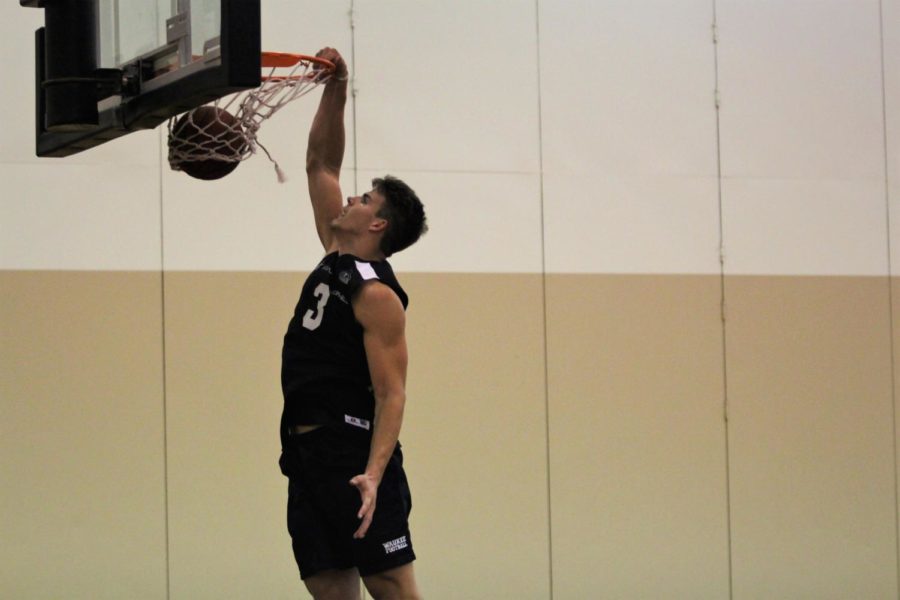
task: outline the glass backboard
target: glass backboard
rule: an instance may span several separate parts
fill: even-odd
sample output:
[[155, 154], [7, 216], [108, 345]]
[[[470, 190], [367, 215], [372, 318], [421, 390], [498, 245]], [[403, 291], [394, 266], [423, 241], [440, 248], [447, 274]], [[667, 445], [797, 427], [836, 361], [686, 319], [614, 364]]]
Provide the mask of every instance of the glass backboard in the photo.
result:
[[203, 59], [205, 48], [217, 48], [221, 35], [221, 0], [98, 0], [99, 54], [100, 66], [104, 68], [120, 67], [146, 56], [160, 55], [170, 62], [158, 66], [174, 70], [184, 66], [178, 62], [178, 51], [185, 51], [188, 63]]
[[21, 5], [45, 9], [45, 26], [36, 32], [37, 155], [42, 156], [67, 156], [136, 130], [154, 128], [166, 119], [233, 92], [260, 85], [260, 0], [20, 0]]

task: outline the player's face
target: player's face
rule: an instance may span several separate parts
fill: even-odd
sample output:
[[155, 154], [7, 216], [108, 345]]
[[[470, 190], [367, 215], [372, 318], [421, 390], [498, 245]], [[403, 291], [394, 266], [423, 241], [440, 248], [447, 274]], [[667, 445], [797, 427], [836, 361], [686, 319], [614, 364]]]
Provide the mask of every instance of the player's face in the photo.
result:
[[382, 219], [376, 216], [384, 202], [383, 196], [374, 189], [359, 196], [348, 197], [346, 204], [342, 208], [340, 215], [332, 221], [332, 226], [347, 231], [354, 231], [361, 232], [366, 230], [374, 223]]

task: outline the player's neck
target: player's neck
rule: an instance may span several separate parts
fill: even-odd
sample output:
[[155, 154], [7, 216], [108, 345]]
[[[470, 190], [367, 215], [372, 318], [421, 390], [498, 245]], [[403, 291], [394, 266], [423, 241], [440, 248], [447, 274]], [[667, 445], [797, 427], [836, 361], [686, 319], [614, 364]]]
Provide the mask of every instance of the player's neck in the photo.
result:
[[340, 254], [349, 254], [366, 261], [380, 261], [385, 259], [384, 255], [378, 246], [378, 240], [371, 238], [363, 238], [353, 235], [341, 235], [341, 232], [336, 232], [337, 250]]

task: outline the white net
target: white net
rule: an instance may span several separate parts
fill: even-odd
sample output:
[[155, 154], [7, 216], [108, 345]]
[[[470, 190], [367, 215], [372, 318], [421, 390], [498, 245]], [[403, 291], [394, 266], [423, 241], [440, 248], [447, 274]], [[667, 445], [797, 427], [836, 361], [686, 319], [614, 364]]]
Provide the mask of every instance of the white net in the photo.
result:
[[285, 180], [284, 173], [268, 151], [258, 140], [258, 133], [263, 122], [289, 103], [329, 80], [334, 71], [308, 57], [299, 57], [299, 61], [289, 67], [277, 66], [269, 67], [259, 87], [229, 95], [185, 113], [177, 118], [171, 118], [168, 123], [169, 141], [169, 163], [172, 170], [182, 170], [193, 175], [192, 169], [199, 167], [220, 166], [228, 173], [241, 161], [254, 155], [260, 147], [274, 165], [280, 183]]

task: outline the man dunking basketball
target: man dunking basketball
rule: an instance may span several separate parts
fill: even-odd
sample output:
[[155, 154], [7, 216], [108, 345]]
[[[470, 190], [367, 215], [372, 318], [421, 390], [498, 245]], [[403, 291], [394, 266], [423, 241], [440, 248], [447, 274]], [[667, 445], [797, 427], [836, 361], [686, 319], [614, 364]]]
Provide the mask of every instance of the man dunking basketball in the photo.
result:
[[336, 70], [324, 89], [309, 135], [307, 158], [308, 184], [317, 231], [327, 254], [306, 280], [284, 339], [282, 369], [284, 408], [281, 427], [282, 451], [280, 466], [289, 480], [288, 527], [302, 580], [316, 600], [360, 598], [360, 577], [374, 599], [419, 599], [412, 563], [415, 558], [408, 523], [411, 501], [398, 440], [404, 408], [407, 349], [405, 338], [405, 309], [408, 299], [385, 259], [415, 242], [427, 229], [422, 203], [406, 184], [390, 176], [373, 180], [373, 190], [343, 202], [339, 182], [345, 142], [343, 119], [349, 71], [338, 51], [327, 47], [316, 55], [332, 62]]

